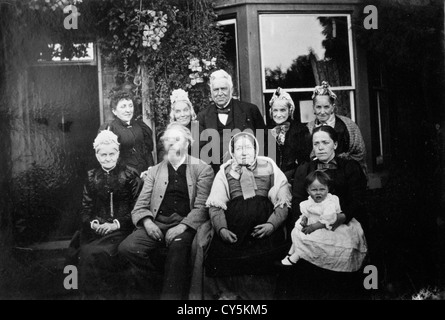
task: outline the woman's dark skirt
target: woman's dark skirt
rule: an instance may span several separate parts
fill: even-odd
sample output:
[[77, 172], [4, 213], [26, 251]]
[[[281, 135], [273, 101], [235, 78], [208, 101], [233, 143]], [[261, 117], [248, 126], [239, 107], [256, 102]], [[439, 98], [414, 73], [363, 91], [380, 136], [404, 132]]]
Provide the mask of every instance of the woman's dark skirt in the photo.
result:
[[273, 210], [273, 206], [269, 199], [258, 195], [253, 198], [244, 200], [243, 196], [234, 198], [228, 203], [228, 207], [225, 213], [229, 230], [236, 234], [238, 241], [233, 244], [226, 243], [217, 235], [215, 235], [209, 247], [205, 261], [206, 275], [212, 277], [220, 277], [224, 276], [265, 274], [270, 272], [273, 267], [273, 262], [280, 259], [287, 251], [290, 245], [285, 240], [285, 234], [283, 228], [279, 228], [273, 232], [270, 236], [260, 239], [255, 238], [251, 236], [255, 226], [266, 223]]

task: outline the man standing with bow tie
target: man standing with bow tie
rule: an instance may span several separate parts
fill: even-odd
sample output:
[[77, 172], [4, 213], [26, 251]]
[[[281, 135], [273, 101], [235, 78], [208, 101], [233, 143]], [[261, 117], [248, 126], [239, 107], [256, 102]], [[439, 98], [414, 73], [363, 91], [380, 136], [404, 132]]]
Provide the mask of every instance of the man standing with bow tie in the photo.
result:
[[[230, 158], [228, 151], [228, 143], [232, 137], [236, 132], [232, 134], [232, 130], [238, 129], [242, 131], [249, 129], [255, 134], [257, 129], [263, 129], [262, 133], [258, 132], [258, 134], [262, 134], [266, 133], [264, 120], [257, 106], [253, 104], [240, 101], [232, 98], [233, 90], [233, 84], [231, 76], [225, 70], [217, 70], [210, 75], [210, 86], [213, 103], [198, 114], [199, 127], [201, 140], [200, 143], [201, 159], [211, 164], [216, 174], [219, 169], [220, 165]], [[203, 158], [208, 156], [210, 160]]]

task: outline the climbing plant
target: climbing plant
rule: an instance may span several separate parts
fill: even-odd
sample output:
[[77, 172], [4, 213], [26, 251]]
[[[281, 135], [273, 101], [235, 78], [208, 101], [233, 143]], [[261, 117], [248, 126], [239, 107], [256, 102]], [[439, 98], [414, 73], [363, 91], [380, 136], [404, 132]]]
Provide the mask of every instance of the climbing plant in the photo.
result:
[[145, 68], [152, 80], [150, 100], [156, 125], [163, 128], [167, 123], [170, 105], [170, 93], [175, 89], [181, 88], [188, 91], [197, 112], [207, 104], [209, 95], [209, 89], [206, 83], [210, 72], [219, 67], [225, 66], [222, 50], [224, 35], [218, 27], [212, 1], [204, 0], [171, 1], [161, 0], [151, 1], [129, 0], [120, 0], [97, 9], [101, 12], [97, 27], [100, 35], [99, 42], [108, 63], [116, 66], [119, 70], [118, 81], [123, 82], [132, 82], [138, 87], [141, 81], [141, 69]]
[[[86, 42], [95, 41], [99, 44], [104, 62], [118, 69], [116, 84], [125, 84], [132, 83], [136, 96], [140, 96], [142, 70], [148, 73], [150, 80], [150, 101], [156, 126], [162, 127], [166, 125], [170, 106], [170, 93], [175, 89], [181, 88], [187, 90], [197, 112], [209, 102], [209, 89], [207, 83], [209, 75], [215, 69], [225, 67], [225, 61], [222, 49], [225, 40], [225, 36], [218, 26], [213, 0], [117, 0], [113, 1], [99, 0], [25, 0], [12, 3], [14, 20], [10, 22], [19, 28], [13, 31], [18, 45], [25, 43], [26, 48], [18, 46], [16, 52], [26, 56], [26, 61], [34, 61], [38, 59], [48, 60], [55, 56], [62, 58], [84, 57], [87, 53]], [[75, 5], [78, 30], [64, 28], [64, 21], [73, 12], [66, 9]], [[57, 48], [50, 44], [55, 43], [61, 44]]]

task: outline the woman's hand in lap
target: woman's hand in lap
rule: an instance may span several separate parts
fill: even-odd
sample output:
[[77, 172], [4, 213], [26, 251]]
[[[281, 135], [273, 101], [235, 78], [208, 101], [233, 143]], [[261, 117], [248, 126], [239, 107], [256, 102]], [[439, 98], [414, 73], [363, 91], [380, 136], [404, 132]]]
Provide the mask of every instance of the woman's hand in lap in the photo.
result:
[[325, 225], [324, 224], [320, 222], [316, 222], [316, 223], [311, 224], [304, 227], [303, 227], [301, 231], [305, 234], [307, 235], [310, 234], [315, 231], [319, 229], [324, 229], [325, 227]]
[[346, 218], [345, 214], [343, 213], [338, 213], [337, 216], [337, 218], [334, 224], [332, 224], [332, 228], [331, 230], [333, 231], [338, 227], [345, 222]]
[[105, 224], [100, 224], [95, 230], [96, 233], [102, 236], [106, 235], [118, 229], [117, 225], [114, 223], [103, 223]]
[[274, 226], [270, 223], [266, 223], [262, 224], [255, 226], [253, 231], [251, 235], [255, 238], [263, 238], [268, 236], [272, 234], [274, 230]]
[[225, 228], [224, 228], [220, 230], [220, 236], [224, 242], [233, 243], [237, 242], [237, 238], [236, 234], [235, 234], [229, 230]]
[[307, 225], [303, 227], [301, 231], [305, 234], [307, 235], [310, 234], [316, 230], [317, 230], [314, 225], [315, 224], [309, 224], [311, 225]]

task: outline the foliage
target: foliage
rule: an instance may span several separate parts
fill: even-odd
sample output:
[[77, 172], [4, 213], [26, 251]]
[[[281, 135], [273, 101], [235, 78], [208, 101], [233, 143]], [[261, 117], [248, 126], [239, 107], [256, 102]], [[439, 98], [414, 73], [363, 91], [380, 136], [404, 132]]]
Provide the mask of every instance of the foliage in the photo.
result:
[[81, 1], [83, 0], [31, 0], [25, 3], [27, 4], [30, 9], [35, 10], [49, 11], [50, 10], [54, 11], [58, 10], [62, 10], [66, 7], [70, 5], [76, 5], [83, 2]]
[[[163, 127], [167, 124], [170, 104], [169, 97], [172, 90], [180, 88], [189, 91], [189, 96], [197, 112], [208, 103], [209, 91], [206, 81], [210, 72], [218, 67], [222, 67], [224, 60], [222, 53], [223, 35], [216, 24], [216, 17], [211, 2], [207, 0], [170, 1], [160, 0], [153, 1], [149, 4], [135, 0], [114, 1], [110, 8], [106, 8], [107, 12], [99, 22], [99, 26], [102, 31], [100, 43], [109, 63], [117, 66], [120, 72], [119, 81], [124, 82], [134, 82], [137, 86], [140, 81], [141, 67], [146, 67], [153, 82], [151, 101], [154, 111], [156, 126]], [[203, 63], [200, 71], [189, 69], [190, 63]]]
[[[9, 21], [10, 32], [16, 41], [11, 55], [18, 54], [30, 63], [38, 59], [49, 60], [55, 56], [62, 58], [82, 57], [86, 55], [86, 42], [97, 41], [106, 64], [113, 66], [118, 70], [116, 85], [132, 84], [136, 95], [140, 99], [141, 80], [142, 70], [146, 70], [150, 78], [150, 101], [153, 112], [150, 116], [155, 119], [156, 126], [166, 126], [170, 107], [169, 98], [172, 90], [180, 88], [187, 90], [197, 112], [208, 104], [209, 99], [208, 76], [214, 69], [226, 67], [222, 49], [226, 37], [216, 23], [217, 17], [213, 8], [213, 0], [117, 0], [113, 1], [99, 0], [82, 1], [78, 0], [27, 0], [13, 3], [13, 17]], [[78, 30], [68, 30], [64, 28], [64, 20], [70, 13], [65, 9], [70, 5], [75, 5], [78, 13]], [[198, 63], [195, 67], [189, 68], [191, 63]]]
[[66, 16], [64, 12], [64, 8], [71, 9], [70, 5], [80, 5], [82, 0], [27, 0], [25, 1], [13, 1], [10, 3], [2, 4], [2, 13], [1, 26], [6, 45], [5, 49], [7, 55], [15, 58], [10, 60], [10, 64], [15, 64], [13, 67], [25, 67], [39, 60], [50, 60], [54, 57], [58, 57], [62, 59], [71, 59], [74, 57], [85, 57], [87, 54], [87, 49], [85, 45], [85, 36], [89, 31], [90, 25], [85, 24], [81, 24], [75, 32], [64, 28], [64, 20]]
[[443, 39], [443, 1], [439, 0], [435, 0], [425, 1], [424, 5], [412, 4], [408, 2], [396, 1], [371, 0], [366, 4], [373, 4], [378, 10], [378, 29], [366, 30], [363, 25], [365, 14], [359, 15], [354, 23], [354, 30], [358, 43], [370, 52], [379, 57], [381, 61], [389, 64], [398, 66], [415, 65], [419, 62], [429, 58], [431, 52], [435, 52], [438, 46], [444, 46], [440, 43]]
[[442, 290], [442, 292], [439, 288], [435, 287], [432, 287], [434, 288], [424, 288], [419, 291], [419, 292], [412, 296], [412, 300], [444, 300], [445, 298], [445, 291]]

